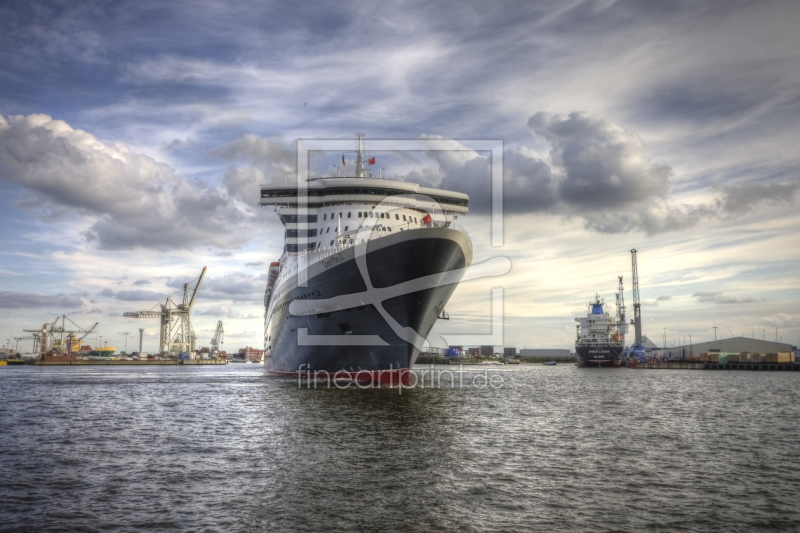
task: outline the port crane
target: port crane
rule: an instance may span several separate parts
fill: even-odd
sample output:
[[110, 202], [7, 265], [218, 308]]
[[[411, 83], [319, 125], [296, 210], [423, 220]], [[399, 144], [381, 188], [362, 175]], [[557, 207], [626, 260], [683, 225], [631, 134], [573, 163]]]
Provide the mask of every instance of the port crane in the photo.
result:
[[223, 342], [223, 338], [224, 332], [222, 320], [218, 321], [215, 333], [211, 341], [211, 357], [219, 357], [220, 353], [220, 346]]
[[[43, 355], [47, 354], [48, 348], [54, 352], [63, 353], [65, 344], [68, 344], [66, 352], [71, 353], [73, 340], [75, 334], [83, 333], [81, 339], [87, 335], [98, 325], [97, 323], [88, 330], [79, 326], [65, 315], [59, 315], [52, 322], [43, 324], [42, 328], [37, 330], [25, 329], [23, 331], [28, 332], [39, 338], [39, 352]], [[67, 321], [73, 325], [76, 329], [67, 329]], [[34, 347], [34, 351], [37, 343], [35, 340]]]
[[87, 330], [83, 335], [76, 339], [75, 338], [72, 331], [70, 332], [67, 338], [67, 354], [72, 355], [75, 345], [80, 346], [80, 342], [84, 340], [99, 324], [99, 322], [97, 322]]
[[618, 276], [619, 283], [616, 295], [617, 321], [617, 327], [620, 334], [623, 347], [625, 344], [625, 336], [628, 330], [628, 325], [626, 321], [626, 310], [624, 300], [624, 295], [623, 276]]
[[641, 302], [639, 292], [638, 270], [637, 261], [637, 249], [631, 249], [632, 263], [633, 295], [633, 300], [634, 316], [632, 322], [634, 326], [635, 341], [632, 347], [633, 356], [640, 357], [645, 356], [645, 348], [642, 343], [641, 308]]
[[194, 352], [196, 337], [191, 324], [190, 314], [208, 267], [204, 266], [196, 283], [192, 289], [189, 283], [183, 283], [183, 298], [181, 303], [176, 303], [172, 298], [174, 294], [166, 298], [164, 302], [155, 305], [160, 306], [159, 310], [153, 308], [132, 312], [126, 312], [123, 316], [133, 318], [160, 318], [159, 353], [175, 354], [186, 352]]

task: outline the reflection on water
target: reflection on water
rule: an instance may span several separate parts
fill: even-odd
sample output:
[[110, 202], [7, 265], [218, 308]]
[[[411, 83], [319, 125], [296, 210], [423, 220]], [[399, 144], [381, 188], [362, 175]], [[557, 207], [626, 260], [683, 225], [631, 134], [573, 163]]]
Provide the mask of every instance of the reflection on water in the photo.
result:
[[0, 371], [0, 389], [6, 405], [1, 411], [0, 500], [4, 502], [0, 531], [48, 531], [99, 530], [130, 531], [353, 531], [404, 530], [531, 531], [800, 529], [800, 516], [794, 503], [800, 484], [797, 374], [609, 369], [529, 366], [465, 369], [468, 377], [484, 371], [502, 377], [502, 387], [338, 389], [298, 387], [295, 380], [265, 376], [262, 367], [227, 367], [200, 368], [13, 368]]

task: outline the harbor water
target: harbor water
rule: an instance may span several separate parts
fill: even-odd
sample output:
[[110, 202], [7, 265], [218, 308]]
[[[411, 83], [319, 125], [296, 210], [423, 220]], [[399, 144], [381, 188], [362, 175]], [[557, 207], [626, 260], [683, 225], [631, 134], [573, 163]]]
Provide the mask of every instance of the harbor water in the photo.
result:
[[800, 374], [791, 372], [706, 372], [674, 370], [586, 369], [560, 365], [465, 367], [452, 389], [447, 375], [433, 387], [360, 389], [299, 386], [296, 380], [266, 376], [261, 365], [231, 365], [220, 367], [10, 367], [0, 370], [0, 532], [113, 531], [255, 531], [800, 531]]

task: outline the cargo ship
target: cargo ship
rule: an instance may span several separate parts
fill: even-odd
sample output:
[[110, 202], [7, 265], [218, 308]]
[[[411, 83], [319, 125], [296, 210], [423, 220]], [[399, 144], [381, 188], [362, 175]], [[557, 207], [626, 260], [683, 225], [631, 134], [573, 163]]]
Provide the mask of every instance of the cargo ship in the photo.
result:
[[265, 292], [264, 363], [269, 374], [325, 379], [341, 379], [380, 384], [408, 383], [410, 370], [438, 318], [447, 316], [443, 309], [472, 261], [472, 244], [466, 232], [453, 221], [458, 216], [468, 214], [468, 195], [461, 193], [424, 187], [414, 183], [373, 177], [365, 167], [362, 134], [357, 135], [354, 176], [314, 178], [293, 184], [261, 186], [260, 206], [273, 206], [284, 227], [284, 250], [279, 260], [270, 264]]
[[604, 310], [604, 304], [597, 296], [595, 301], [589, 304], [589, 311], [586, 317], [576, 317], [575, 319], [579, 324], [577, 328], [576, 351], [577, 363], [578, 367], [597, 366], [620, 366], [624, 347], [622, 336], [618, 328], [618, 321]]

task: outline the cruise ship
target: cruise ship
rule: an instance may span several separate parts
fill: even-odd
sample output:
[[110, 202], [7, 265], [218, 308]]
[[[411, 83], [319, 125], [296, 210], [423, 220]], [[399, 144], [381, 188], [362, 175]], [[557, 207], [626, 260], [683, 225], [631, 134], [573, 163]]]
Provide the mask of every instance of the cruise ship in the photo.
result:
[[261, 186], [260, 206], [273, 206], [284, 227], [284, 250], [279, 260], [270, 264], [265, 294], [264, 359], [268, 373], [318, 379], [340, 379], [377, 384], [407, 384], [416, 358], [437, 319], [447, 317], [444, 308], [472, 260], [472, 244], [466, 232], [453, 221], [468, 212], [468, 195], [456, 192], [423, 187], [414, 183], [373, 177], [365, 167], [362, 135], [358, 134], [354, 176], [313, 178], [302, 183]]
[[589, 304], [589, 311], [586, 317], [576, 317], [575, 319], [579, 324], [577, 328], [576, 351], [577, 363], [579, 367], [592, 366], [620, 366], [624, 344], [617, 320], [604, 310], [604, 303], [597, 297], [594, 302]]

